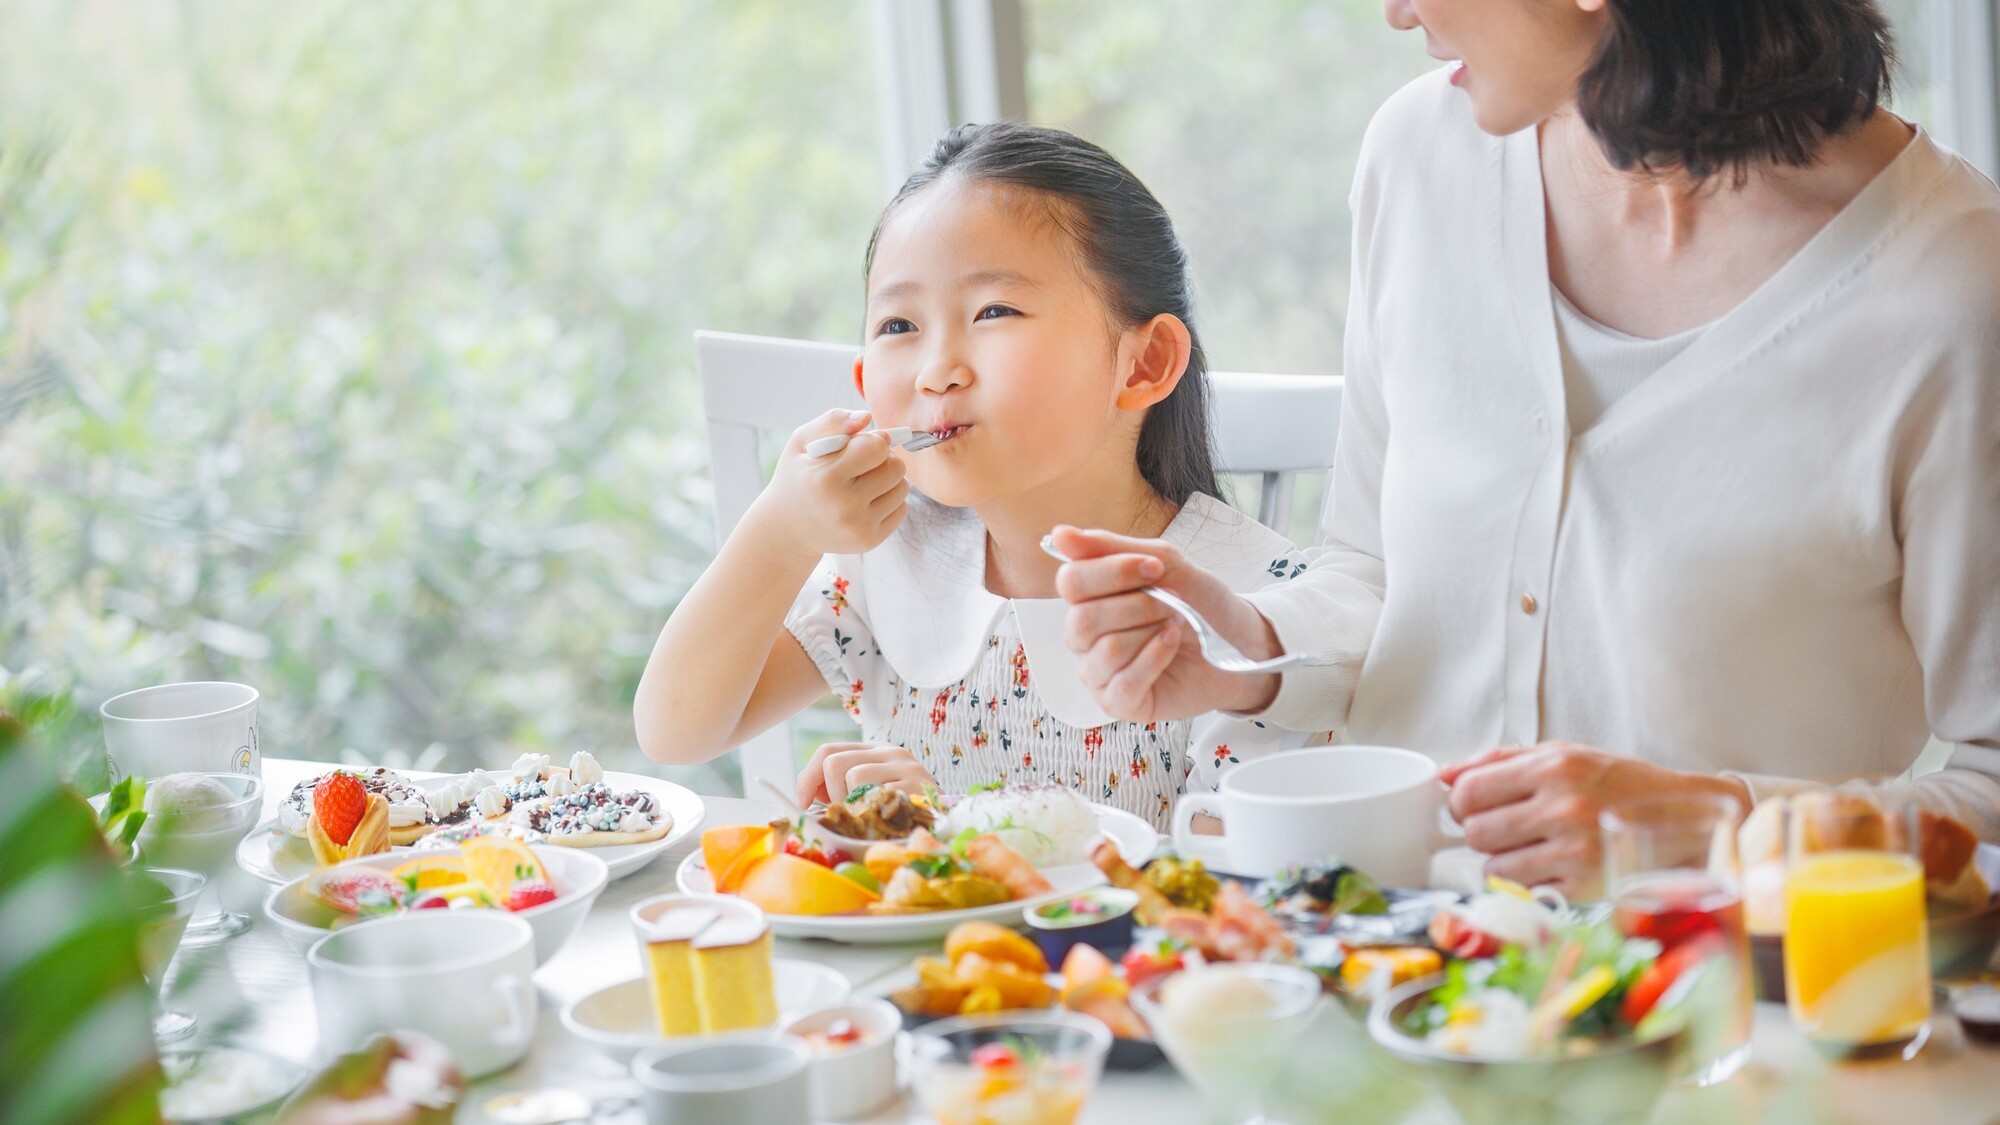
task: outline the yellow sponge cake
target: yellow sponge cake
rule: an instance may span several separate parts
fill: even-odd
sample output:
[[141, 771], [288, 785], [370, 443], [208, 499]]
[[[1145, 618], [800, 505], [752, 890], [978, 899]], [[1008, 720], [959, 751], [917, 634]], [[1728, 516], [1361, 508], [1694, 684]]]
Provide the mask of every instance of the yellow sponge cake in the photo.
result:
[[638, 904], [631, 912], [643, 946], [659, 1029], [667, 1038], [769, 1027], [777, 1017], [772, 978], [772, 938], [761, 909], [742, 900], [718, 896], [667, 895]]

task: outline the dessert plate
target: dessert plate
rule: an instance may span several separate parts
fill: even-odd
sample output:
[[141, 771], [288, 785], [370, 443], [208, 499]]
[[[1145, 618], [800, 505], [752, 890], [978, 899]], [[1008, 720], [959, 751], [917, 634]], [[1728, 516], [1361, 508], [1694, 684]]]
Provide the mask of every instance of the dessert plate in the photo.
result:
[[[668, 834], [656, 841], [582, 849], [606, 862], [611, 880], [616, 880], [639, 870], [699, 829], [705, 812], [700, 796], [685, 787], [656, 777], [607, 770], [603, 781], [615, 790], [640, 790], [652, 795], [656, 804], [674, 819]], [[236, 850], [237, 865], [260, 880], [276, 885], [289, 883], [317, 867], [307, 841], [284, 831], [274, 818], [261, 823], [245, 837]], [[458, 779], [463, 774], [449, 774], [411, 780], [417, 788], [428, 792]], [[409, 852], [411, 848], [395, 847], [391, 852]]]

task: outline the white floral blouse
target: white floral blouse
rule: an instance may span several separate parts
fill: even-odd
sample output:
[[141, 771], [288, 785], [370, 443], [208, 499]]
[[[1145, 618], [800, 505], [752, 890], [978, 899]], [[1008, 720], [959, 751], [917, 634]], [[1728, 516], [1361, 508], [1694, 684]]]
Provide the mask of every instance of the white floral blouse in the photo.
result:
[[[985, 590], [985, 531], [971, 510], [948, 508], [913, 494], [909, 515], [888, 542], [864, 555], [827, 555], [794, 604], [786, 623], [868, 739], [908, 748], [947, 792], [964, 792], [981, 783], [1051, 782], [1068, 786], [1089, 800], [1125, 809], [1166, 830], [1176, 798], [1191, 783], [1213, 788], [1227, 767], [1253, 756], [1330, 740], [1219, 714], [1155, 723], [1116, 722], [1098, 707], [1079, 678], [1076, 656], [1061, 642], [1066, 605], [1059, 600], [1003, 599]], [[1243, 593], [1292, 579], [1303, 568], [1290, 541], [1210, 496], [1198, 495], [1183, 506], [1162, 537]]]

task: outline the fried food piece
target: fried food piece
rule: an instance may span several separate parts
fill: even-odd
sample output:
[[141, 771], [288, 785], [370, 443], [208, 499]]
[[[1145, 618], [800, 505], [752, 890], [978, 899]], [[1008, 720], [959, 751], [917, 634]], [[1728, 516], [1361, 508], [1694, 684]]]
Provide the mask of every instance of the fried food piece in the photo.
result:
[[981, 835], [970, 841], [966, 849], [967, 858], [978, 873], [1004, 886], [1014, 899], [1026, 899], [1049, 893], [1054, 887], [1026, 859], [993, 835]]

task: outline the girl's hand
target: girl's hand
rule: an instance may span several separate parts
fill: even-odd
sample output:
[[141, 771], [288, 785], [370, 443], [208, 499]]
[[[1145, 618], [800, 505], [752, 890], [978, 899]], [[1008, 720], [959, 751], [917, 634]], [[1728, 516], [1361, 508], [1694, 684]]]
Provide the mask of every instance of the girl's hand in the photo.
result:
[[798, 779], [796, 794], [798, 806], [804, 809], [817, 800], [831, 804], [843, 801], [851, 790], [861, 785], [871, 783], [916, 794], [936, 782], [906, 748], [886, 743], [827, 743], [815, 752]]
[[1440, 779], [1449, 787], [1448, 806], [1463, 828], [1467, 845], [1489, 855], [1485, 872], [1528, 886], [1551, 884], [1573, 901], [1598, 897], [1602, 887], [1601, 811], [1607, 806], [1642, 795], [1722, 793], [1738, 799], [1748, 813], [1750, 793], [1744, 784], [1729, 778], [1678, 771], [1569, 742], [1551, 741], [1533, 746], [1494, 749], [1440, 771]]
[[1274, 632], [1256, 608], [1207, 571], [1186, 561], [1167, 541], [1134, 539], [1105, 532], [1059, 527], [1053, 532], [1057, 548], [1071, 560], [1057, 571], [1057, 590], [1069, 603], [1065, 643], [1081, 656], [1080, 674], [1099, 706], [1118, 719], [1146, 722], [1187, 717], [1214, 710], [1255, 711], [1267, 706], [1278, 690], [1277, 674], [1245, 675], [1221, 672], [1203, 660], [1195, 637], [1172, 611], [1141, 591], [1148, 586], [1163, 586], [1186, 600], [1241, 651], [1255, 659], [1266, 659], [1282, 651]]
[[[779, 459], [772, 478], [751, 509], [766, 532], [796, 544], [802, 553], [813, 555], [862, 553], [881, 544], [904, 518], [908, 491], [903, 460], [891, 452], [889, 440], [875, 432], [861, 432], [871, 418], [867, 412], [833, 410], [794, 431]], [[854, 436], [840, 452], [818, 458], [805, 455], [804, 446], [816, 438], [845, 433]]]

